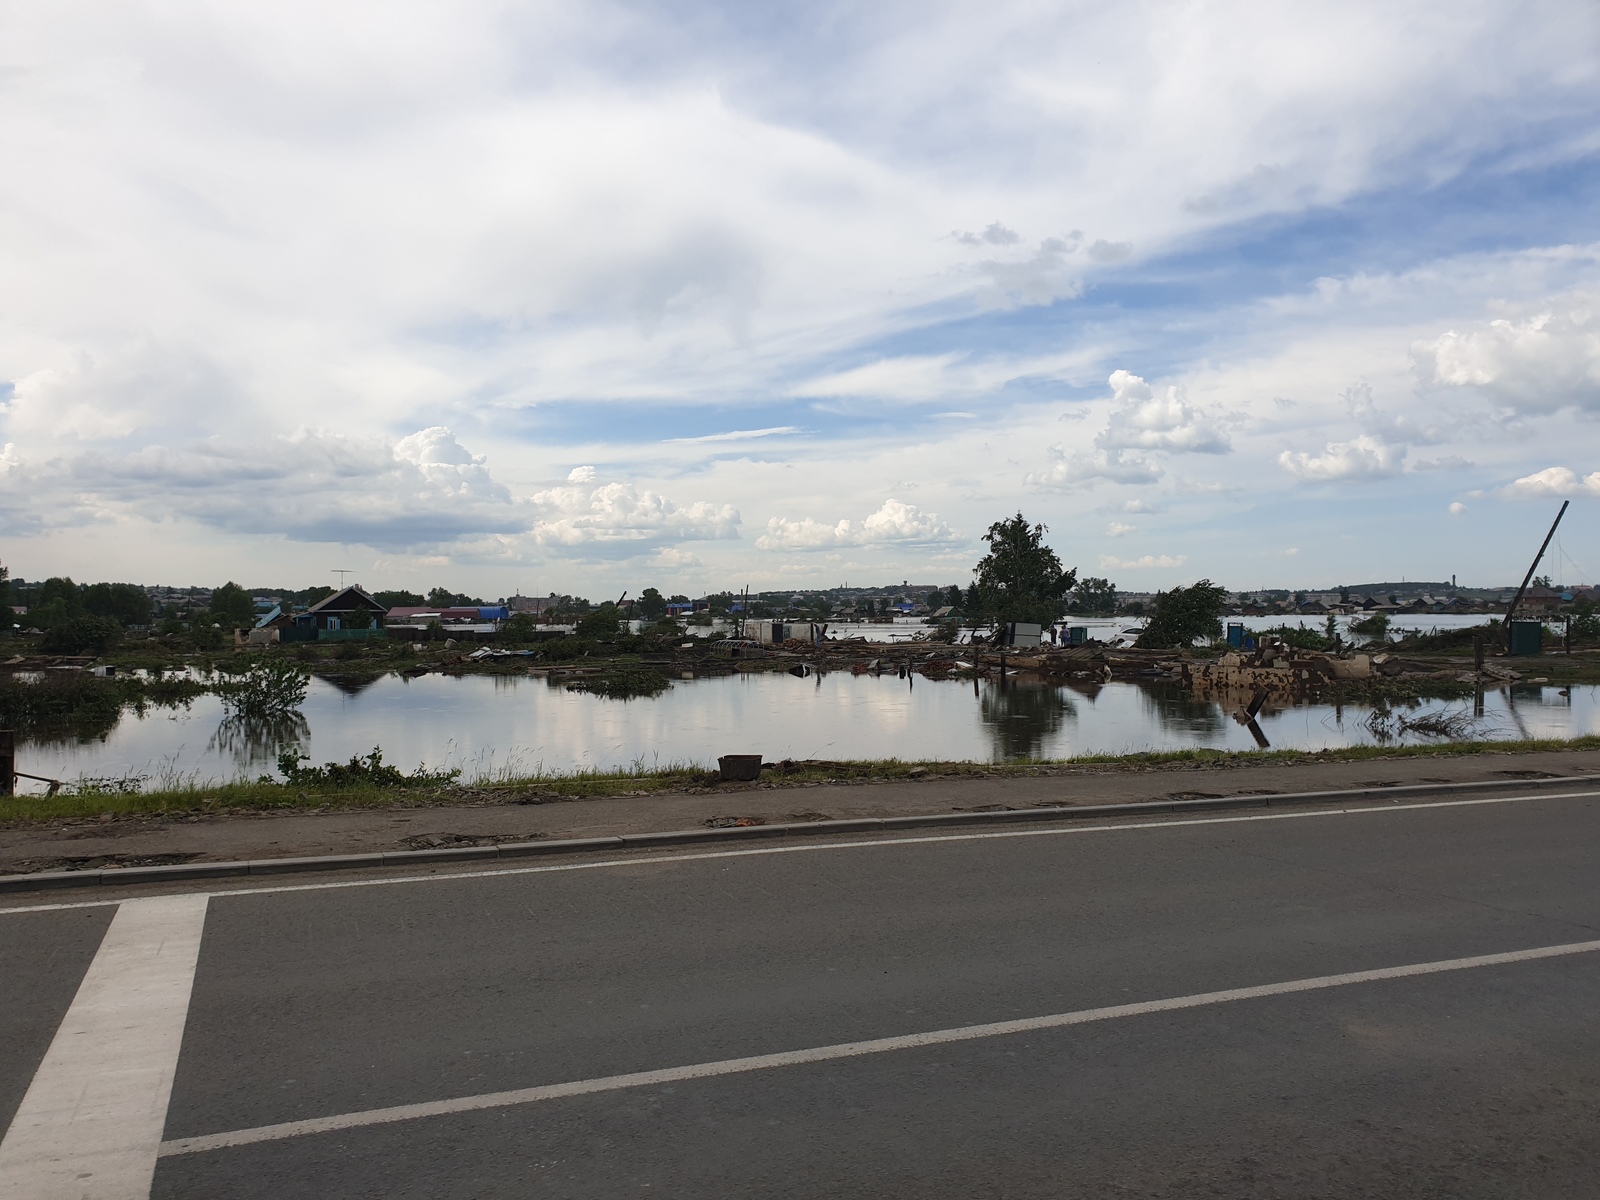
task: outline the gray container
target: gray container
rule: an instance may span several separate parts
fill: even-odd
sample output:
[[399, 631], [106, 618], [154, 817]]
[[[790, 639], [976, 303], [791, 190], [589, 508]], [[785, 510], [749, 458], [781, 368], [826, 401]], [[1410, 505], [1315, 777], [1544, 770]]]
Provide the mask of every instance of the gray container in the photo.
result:
[[734, 781], [745, 782], [759, 780], [763, 756], [743, 754], [719, 756], [719, 776], [721, 781]]
[[1511, 624], [1510, 643], [1510, 654], [1514, 656], [1527, 656], [1540, 654], [1542, 649], [1543, 622], [1538, 620], [1513, 620]]

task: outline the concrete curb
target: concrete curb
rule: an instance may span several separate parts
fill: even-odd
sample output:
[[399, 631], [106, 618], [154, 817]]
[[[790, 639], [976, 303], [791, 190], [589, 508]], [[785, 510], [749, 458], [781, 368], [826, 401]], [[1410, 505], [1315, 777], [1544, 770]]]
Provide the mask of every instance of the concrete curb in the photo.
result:
[[1277, 794], [1246, 794], [1225, 797], [1078, 806], [1053, 806], [992, 811], [846, 819], [713, 829], [671, 831], [564, 840], [503, 843], [482, 846], [312, 857], [177, 864], [160, 866], [0, 875], [0, 893], [75, 887], [175, 882], [216, 878], [477, 862], [688, 845], [712, 846], [786, 837], [888, 832], [914, 829], [1019, 824], [1300, 805], [1384, 797], [1456, 793], [1494, 788], [1509, 792], [1600, 783], [1600, 774], [1540, 779], [1405, 785]]

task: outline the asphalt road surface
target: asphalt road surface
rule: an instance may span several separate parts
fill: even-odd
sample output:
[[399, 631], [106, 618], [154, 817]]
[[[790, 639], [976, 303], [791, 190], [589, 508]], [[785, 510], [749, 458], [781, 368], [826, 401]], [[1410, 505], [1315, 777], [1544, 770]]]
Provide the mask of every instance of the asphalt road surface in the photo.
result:
[[274, 1197], [1595, 1197], [1600, 1184], [1600, 794], [1244, 816], [670, 854], [416, 879], [339, 879], [197, 893], [13, 896], [0, 930], [0, 1199]]

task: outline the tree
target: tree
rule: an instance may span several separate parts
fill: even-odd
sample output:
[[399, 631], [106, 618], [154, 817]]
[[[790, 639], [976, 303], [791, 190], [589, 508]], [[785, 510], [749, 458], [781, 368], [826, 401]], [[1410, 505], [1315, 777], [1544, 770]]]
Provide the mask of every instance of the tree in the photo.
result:
[[612, 602], [605, 602], [583, 618], [577, 625], [577, 635], [581, 637], [607, 639], [615, 637], [618, 632], [618, 609]]
[[88, 613], [95, 616], [115, 618], [125, 626], [150, 624], [153, 614], [153, 607], [148, 595], [141, 586], [124, 583], [96, 583], [82, 589], [83, 604]]
[[68, 619], [50, 629], [41, 641], [41, 648], [45, 653], [72, 655], [92, 654], [102, 655], [122, 639], [122, 627], [116, 620], [108, 617], [78, 616]]
[[0, 632], [7, 632], [12, 628], [14, 615], [12, 611], [10, 596], [9, 569], [0, 564]]
[[646, 587], [637, 602], [638, 609], [645, 618], [651, 620], [655, 620], [666, 614], [667, 609], [667, 602], [663, 597], [659, 590], [653, 587]]
[[1048, 530], [1043, 524], [1030, 525], [1019, 511], [1014, 518], [994, 523], [983, 537], [991, 551], [975, 566], [976, 581], [969, 596], [970, 615], [980, 615], [1001, 624], [1016, 621], [1051, 624], [1059, 614], [1063, 598], [1076, 582], [1076, 569], [1063, 569], [1057, 554], [1042, 541]]
[[948, 589], [943, 603], [955, 608], [959, 608], [963, 603], [963, 593], [959, 585], [951, 585]]
[[1547, 574], [1535, 576], [1531, 582], [1531, 586], [1540, 588], [1549, 589], [1553, 586], [1551, 577]]
[[1082, 615], [1113, 615], [1116, 609], [1116, 587], [1108, 579], [1089, 577], [1078, 582], [1071, 594], [1069, 612]]
[[1209, 579], [1203, 579], [1188, 588], [1176, 587], [1169, 591], [1158, 593], [1153, 603], [1153, 611], [1148, 623], [1134, 645], [1140, 648], [1185, 648], [1201, 637], [1218, 638], [1223, 634], [1220, 618], [1226, 607], [1226, 589], [1212, 584]]
[[213, 591], [209, 607], [214, 620], [225, 628], [247, 628], [253, 625], [255, 620], [255, 611], [253, 599], [240, 585], [230, 581]]
[[385, 610], [400, 607], [422, 607], [426, 602], [422, 595], [404, 590], [390, 590], [373, 593], [373, 599], [384, 606]]
[[453, 607], [472, 607], [481, 605], [482, 601], [464, 593], [455, 593], [445, 588], [435, 587], [428, 593], [427, 604], [432, 606], [444, 608]]

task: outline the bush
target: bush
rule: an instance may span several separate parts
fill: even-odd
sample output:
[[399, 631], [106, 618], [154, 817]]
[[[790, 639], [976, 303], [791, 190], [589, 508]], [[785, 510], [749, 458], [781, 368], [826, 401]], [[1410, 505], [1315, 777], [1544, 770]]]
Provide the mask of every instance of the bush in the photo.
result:
[[612, 638], [618, 634], [618, 609], [608, 602], [586, 616], [577, 624], [577, 636], [588, 638]]
[[282, 750], [278, 757], [278, 768], [289, 784], [300, 786], [346, 787], [356, 786], [391, 787], [437, 785], [453, 782], [460, 774], [459, 770], [429, 773], [421, 766], [408, 776], [394, 767], [383, 764], [381, 748], [375, 747], [366, 759], [356, 754], [345, 764], [330, 762], [321, 767], [301, 766], [309, 757], [293, 749]]
[[218, 683], [214, 689], [231, 715], [238, 718], [259, 719], [280, 717], [296, 711], [304, 701], [308, 688], [308, 678], [295, 664], [280, 658], [264, 658], [249, 663], [244, 670]]
[[1350, 628], [1353, 633], [1359, 634], [1375, 642], [1386, 642], [1391, 620], [1386, 613], [1377, 612], [1352, 623]]
[[1258, 640], [1275, 637], [1290, 647], [1303, 650], [1324, 651], [1332, 649], [1334, 644], [1330, 638], [1312, 629], [1285, 624], [1274, 628], [1265, 630], [1255, 636]]
[[1167, 592], [1158, 593], [1153, 603], [1153, 612], [1146, 627], [1135, 642], [1135, 647], [1164, 649], [1188, 647], [1198, 638], [1220, 638], [1223, 634], [1220, 619], [1225, 607], [1226, 589], [1212, 584], [1209, 579], [1203, 579], [1188, 588], [1176, 587]]
[[50, 654], [75, 655], [91, 654], [104, 655], [122, 640], [122, 625], [112, 617], [83, 616], [68, 619], [47, 631], [41, 643], [41, 651]]

